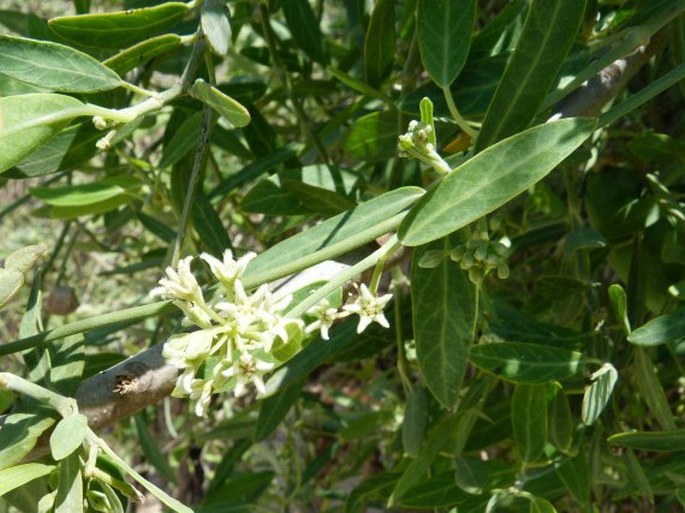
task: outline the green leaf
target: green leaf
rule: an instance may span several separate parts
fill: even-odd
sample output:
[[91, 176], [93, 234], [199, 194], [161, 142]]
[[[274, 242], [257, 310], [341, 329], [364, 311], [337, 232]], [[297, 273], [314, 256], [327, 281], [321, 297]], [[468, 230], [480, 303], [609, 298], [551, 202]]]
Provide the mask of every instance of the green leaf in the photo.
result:
[[51, 29], [60, 36], [67, 40], [87, 47], [106, 48], [124, 48], [161, 33], [174, 26], [185, 16], [189, 9], [187, 4], [179, 2], [167, 2], [157, 6], [106, 13], [56, 17], [48, 21]]
[[471, 362], [482, 370], [496, 374], [501, 378], [518, 383], [525, 383], [534, 384], [562, 380], [572, 376], [578, 372], [583, 361], [583, 355], [577, 352], [544, 345], [520, 343], [492, 343], [473, 347], [470, 352]]
[[419, 0], [417, 17], [418, 29], [418, 39], [422, 62], [431, 79], [442, 87], [450, 86], [464, 66], [469, 52], [472, 31], [476, 10], [476, 0]]
[[525, 463], [537, 460], [542, 454], [547, 441], [548, 431], [548, 397], [549, 385], [539, 385], [517, 384], [511, 399], [511, 419], [514, 439], [521, 459]]
[[241, 202], [241, 209], [246, 212], [251, 213], [259, 213], [271, 215], [301, 215], [308, 212], [292, 194], [280, 186], [279, 186], [277, 177], [271, 177], [257, 183], [255, 186], [250, 189]]
[[632, 367], [635, 374], [635, 385], [640, 395], [645, 401], [652, 412], [663, 429], [668, 430], [676, 429], [676, 424], [669, 401], [661, 384], [659, 378], [652, 362], [645, 350], [641, 348], [635, 348], [634, 353], [634, 361]]
[[194, 200], [191, 213], [192, 217], [193, 225], [200, 239], [208, 251], [218, 257], [222, 255], [225, 250], [231, 248], [231, 244], [230, 239], [220, 217], [214, 209], [202, 190], [198, 188]]
[[52, 433], [49, 440], [52, 457], [57, 461], [64, 459], [75, 451], [82, 445], [88, 430], [88, 419], [83, 414], [75, 413], [66, 417], [59, 421]]
[[549, 420], [549, 439], [561, 452], [568, 453], [571, 447], [575, 425], [571, 412], [568, 399], [561, 386], [556, 385], [553, 392], [554, 396], [550, 403]]
[[[219, 197], [223, 197], [236, 188], [270, 171], [275, 167], [291, 158], [295, 156], [301, 148], [299, 144], [295, 143], [290, 143], [268, 154], [243, 168], [225, 180], [209, 193], [209, 197], [212, 199]], [[253, 124], [252, 122], [248, 127]]]
[[324, 188], [315, 186], [296, 180], [290, 180], [284, 179], [282, 182], [283, 188], [299, 201], [299, 203], [310, 211], [328, 216], [338, 214], [353, 208], [358, 204], [355, 201], [341, 194]]
[[526, 128], [533, 120], [555, 80], [563, 62], [578, 32], [584, 13], [586, 0], [571, 1], [563, 0], [533, 0], [528, 12], [522, 34], [492, 100], [476, 142], [476, 153], [497, 142]]
[[27, 155], [47, 141], [64, 127], [68, 121], [75, 117], [94, 114], [93, 109], [88, 107], [77, 99], [59, 94], [37, 93], [0, 98], [0, 174], [21, 161]]
[[201, 14], [201, 27], [210, 48], [215, 54], [222, 56], [227, 54], [231, 37], [231, 29], [229, 21], [229, 14], [228, 7], [225, 0], [205, 0], [202, 5]]
[[153, 437], [143, 414], [139, 413], [133, 417], [137, 434], [140, 445], [147, 460], [169, 483], [176, 483], [176, 477], [173, 470], [170, 466], [166, 456], [162, 452], [158, 440]]
[[198, 145], [202, 116], [202, 111], [197, 111], [187, 117], [175, 131], [169, 140], [165, 142], [162, 157], [157, 167], [164, 168], [172, 166], [177, 163]]
[[456, 235], [438, 240], [430, 244], [417, 248], [413, 256], [411, 272], [411, 287], [414, 335], [416, 343], [417, 358], [424, 382], [432, 393], [445, 408], [453, 408], [458, 399], [468, 363], [469, 350], [474, 339], [477, 315], [477, 287], [468, 279], [468, 274], [449, 258], [444, 258], [435, 268], [422, 268], [419, 264], [421, 257], [429, 251], [439, 250], [447, 253], [454, 247], [463, 241], [463, 237]]
[[25, 281], [23, 273], [17, 270], [0, 268], [0, 309], [8, 303], [18, 294]]
[[672, 313], [660, 316], [646, 323], [633, 331], [628, 336], [628, 341], [636, 345], [643, 346], [654, 346], [685, 338], [685, 307]]
[[612, 444], [639, 450], [661, 452], [685, 451], [685, 429], [678, 429], [676, 430], [643, 432], [638, 431], [618, 433], [609, 437], [608, 440]]
[[601, 414], [610, 399], [613, 389], [618, 378], [618, 374], [615, 368], [609, 363], [605, 363], [601, 368], [592, 375], [593, 383], [586, 390], [583, 397], [582, 409], [581, 416], [584, 424], [588, 425], [592, 425]]
[[427, 478], [426, 472], [441, 450], [453, 439], [458, 422], [461, 416], [460, 414], [453, 413], [444, 417], [431, 428], [417, 458], [410, 461], [409, 465], [405, 469], [397, 483], [388, 501], [388, 506], [395, 504], [404, 496], [409, 489], [418, 484], [423, 480]]
[[320, 224], [279, 243], [260, 254], [248, 264], [243, 279], [245, 286], [249, 288], [293, 273], [345, 253], [390, 231], [399, 221], [395, 218], [423, 194], [423, 190], [415, 187], [404, 187], [389, 192], [362, 204], [351, 210], [328, 219]]
[[250, 114], [246, 108], [232, 98], [226, 95], [201, 79], [197, 79], [189, 91], [190, 95], [212, 108], [225, 118], [236, 127], [243, 127], [249, 124], [251, 119]]
[[11, 491], [33, 480], [47, 475], [53, 471], [56, 466], [37, 463], [29, 463], [0, 470], [0, 497]]
[[621, 285], [617, 284], [612, 284], [609, 288], [609, 297], [613, 312], [617, 320], [618, 320], [626, 335], [629, 336], [631, 332], [630, 320], [628, 319], [627, 308], [628, 303], [625, 291]]
[[368, 511], [366, 507], [367, 503], [372, 500], [385, 499], [390, 493], [398, 477], [397, 474], [383, 473], [373, 476], [363, 481], [352, 490], [347, 497], [345, 505], [345, 513], [364, 513]]
[[67, 206], [79, 206], [96, 204], [126, 193], [131, 189], [135, 188], [140, 184], [137, 180], [131, 176], [126, 176], [118, 175], [104, 178], [98, 181], [80, 185], [75, 185], [58, 188], [40, 187], [34, 187], [30, 189], [31, 194], [49, 205], [66, 207]]
[[529, 513], [556, 513], [557, 510], [554, 507], [551, 502], [546, 499], [539, 497], [533, 497], [531, 501]]
[[379, 111], [362, 116], [354, 121], [343, 143], [343, 151], [351, 157], [364, 161], [382, 161], [394, 157], [397, 152], [397, 137], [399, 136], [396, 113], [389, 111]]
[[[20, 412], [12, 413], [7, 416], [0, 432], [0, 470], [10, 467], [18, 463], [35, 447], [37, 440], [48, 428], [54, 424], [56, 419], [50, 415], [51, 412], [47, 410], [41, 410], [37, 412], [25, 413]], [[0, 486], [2, 486], [2, 481], [0, 481]]]
[[396, 34], [395, 29], [395, 0], [377, 0], [372, 11], [364, 42], [364, 66], [366, 78], [370, 86], [376, 88], [390, 75], [395, 57]]
[[429, 193], [412, 208], [400, 227], [398, 234], [401, 242], [408, 246], [417, 246], [437, 239], [461, 228], [503, 205], [540, 180], [560, 163], [592, 133], [595, 123], [592, 119], [572, 118], [539, 125], [498, 143], [477, 155], [451, 172]]
[[120, 76], [123, 76], [130, 71], [156, 57], [179, 47], [182, 41], [181, 37], [175, 34], [164, 34], [159, 36], [144, 40], [137, 44], [128, 48], [105, 60], [103, 64], [107, 66]]
[[567, 461], [557, 469], [557, 473], [565, 486], [579, 503], [585, 506], [590, 505], [590, 500], [591, 486], [590, 479], [592, 475], [590, 464], [588, 457], [589, 448], [582, 448], [576, 457]]
[[455, 472], [454, 481], [461, 489], [470, 494], [476, 495], [481, 494], [486, 487], [488, 480], [488, 469], [485, 462], [473, 456], [467, 457], [459, 456], [455, 458]]
[[294, 40], [301, 49], [313, 60], [325, 65], [328, 59], [323, 36], [319, 27], [319, 23], [313, 10], [308, 0], [289, 0], [282, 3], [283, 13], [285, 17], [286, 23]]
[[273, 433], [299, 398], [301, 393], [301, 385], [295, 384], [284, 389], [277, 394], [266, 398], [261, 402], [257, 422], [254, 433], [254, 442], [260, 442], [264, 440]]
[[0, 35], [0, 58], [3, 62], [2, 73], [20, 81], [54, 91], [87, 93], [114, 89], [122, 83], [117, 74], [87, 54], [61, 44], [4, 35]]
[[96, 129], [90, 120], [89, 120], [81, 123], [74, 124], [60, 131], [6, 172], [5, 176], [9, 178], [21, 178], [42, 176], [77, 167], [86, 162], [99, 151], [95, 143], [103, 136], [102, 132]]
[[404, 451], [409, 455], [413, 457], [417, 457], [425, 437], [428, 425], [429, 416], [428, 405], [428, 395], [425, 388], [419, 385], [415, 385], [408, 391], [402, 427], [402, 439]]
[[623, 455], [623, 459], [625, 463], [625, 472], [628, 478], [639, 491], [642, 496], [647, 498], [650, 504], [654, 505], [654, 493], [647, 476], [637, 457], [635, 455], [633, 449], [627, 449]]
[[466, 511], [473, 513], [477, 511], [483, 511], [482, 503], [480, 509], [471, 509], [467, 507], [462, 508], [465, 502], [475, 496], [466, 493], [455, 484], [454, 472], [447, 471], [433, 477], [427, 482], [411, 488], [399, 502], [399, 505], [405, 508], [414, 508], [422, 510], [426, 509], [441, 508], [452, 511], [454, 510], [453, 506], [459, 505], [459, 512]]
[[85, 365], [85, 342], [82, 334], [66, 337], [58, 343], [51, 344], [51, 357], [52, 365], [50, 369], [50, 380], [55, 390], [63, 395], [72, 396], [80, 382]]
[[55, 513], [81, 513], [84, 511], [83, 506], [83, 481], [81, 471], [81, 465], [78, 452], [74, 452], [69, 457], [65, 458], [60, 462], [59, 469], [59, 480], [55, 502]]

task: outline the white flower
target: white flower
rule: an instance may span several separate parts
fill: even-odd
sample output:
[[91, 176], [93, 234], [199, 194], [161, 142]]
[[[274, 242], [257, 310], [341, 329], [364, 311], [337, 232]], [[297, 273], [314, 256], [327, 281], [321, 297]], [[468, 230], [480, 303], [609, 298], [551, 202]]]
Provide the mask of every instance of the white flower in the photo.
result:
[[191, 399], [196, 399], [195, 410], [194, 409], [196, 416], [201, 417], [206, 416], [207, 408], [211, 399], [213, 384], [212, 380], [195, 380], [192, 385], [192, 389], [189, 395]]
[[392, 297], [392, 294], [386, 294], [379, 297], [372, 293], [364, 283], [358, 289], [359, 293], [352, 303], [349, 303], [343, 306], [343, 310], [360, 316], [360, 321], [357, 328], [357, 333], [362, 333], [373, 321], [388, 329], [389, 324], [383, 313], [383, 309]]
[[165, 271], [166, 277], [159, 280], [160, 286], [152, 290], [150, 294], [153, 296], [160, 296], [169, 299], [177, 299], [194, 302], [203, 301], [202, 292], [196, 279], [189, 268], [193, 257], [189, 256], [179, 261], [176, 269], [170, 266]]
[[243, 273], [247, 265], [257, 254], [251, 252], [247, 253], [236, 261], [233, 257], [231, 249], [225, 249], [222, 261], [207, 253], [202, 253], [200, 257], [209, 265], [212, 272], [217, 279], [225, 286], [231, 286]]
[[341, 312], [336, 308], [332, 307], [328, 299], [324, 299], [307, 312], [317, 317], [317, 320], [306, 327], [305, 332], [307, 333], [311, 333], [319, 329], [322, 340], [329, 340], [329, 329], [337, 319], [350, 315], [350, 312], [345, 311]]

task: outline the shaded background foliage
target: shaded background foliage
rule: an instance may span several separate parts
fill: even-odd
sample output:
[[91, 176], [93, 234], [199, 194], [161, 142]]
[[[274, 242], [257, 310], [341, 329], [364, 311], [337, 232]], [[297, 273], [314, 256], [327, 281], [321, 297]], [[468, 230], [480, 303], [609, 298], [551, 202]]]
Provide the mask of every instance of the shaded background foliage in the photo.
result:
[[[170, 91], [193, 61], [192, 80], [170, 101], [99, 131], [89, 111], [66, 119], [29, 150], [11, 160], [19, 142], [2, 133], [2, 283], [27, 282], [2, 312], [3, 368], [67, 396], [128, 356], [156, 354], [154, 346], [182, 329], [179, 314], [154, 304], [134, 317], [127, 308], [149, 303], [147, 294], [175, 254], [260, 251], [245, 279], [253, 286], [306, 268], [327, 249], [351, 265], [377, 248], [380, 235], [395, 230], [406, 247], [391, 263], [395, 280], [390, 330], [375, 327], [358, 336], [352, 319], [333, 326], [330, 341], [311, 340], [267, 380], [267, 399], [214, 397], [209, 418], [197, 419], [186, 401], [166, 398], [168, 382], [131, 418], [89, 420], [132, 467], [195, 511], [465, 511], [679, 511], [685, 499], [683, 291], [685, 287], [682, 126], [685, 7], [682, 1], [455, 0], [205, 1], [203, 6], [168, 3], [157, 32], [128, 25], [124, 35], [100, 35], [101, 18], [74, 28], [70, 19], [45, 21], [56, 16], [155, 6], [157, 1], [3, 2], [2, 33], [61, 43], [104, 63], [115, 77], [95, 65], [98, 87], [79, 89], [57, 72], [58, 86], [37, 75], [19, 76], [0, 61], [0, 92], [5, 120], [13, 97], [31, 107], [29, 94], [60, 92], [65, 108], [81, 102], [118, 112], [146, 100], [140, 89], [120, 87], [117, 76], [147, 91]], [[57, 422], [56, 413], [3, 390], [0, 399], [5, 425], [0, 431], [1, 507], [37, 512], [39, 504], [69, 512], [87, 455], [56, 434], [58, 471], [37, 438]], [[454, 172], [444, 179], [420, 162], [398, 157], [397, 140], [419, 113], [422, 97], [433, 100], [437, 149]], [[118, 511], [137, 495], [122, 481], [133, 473], [106, 453], [96, 461], [100, 474], [84, 476], [84, 492], [92, 511]], [[38, 242], [48, 247], [41, 265], [17, 269], [11, 252]], [[506, 271], [484, 266], [476, 252], [494, 250], [496, 242], [506, 249]], [[211, 53], [190, 37], [202, 25]], [[545, 121], [555, 117], [594, 116], [596, 121]], [[11, 41], [0, 49], [6, 60], [16, 50]], [[69, 435], [79, 431], [80, 417], [72, 416]], [[35, 472], [24, 485], [17, 470]], [[124, 49], [145, 41], [145, 52]], [[423, 199], [419, 187], [434, 187]]]

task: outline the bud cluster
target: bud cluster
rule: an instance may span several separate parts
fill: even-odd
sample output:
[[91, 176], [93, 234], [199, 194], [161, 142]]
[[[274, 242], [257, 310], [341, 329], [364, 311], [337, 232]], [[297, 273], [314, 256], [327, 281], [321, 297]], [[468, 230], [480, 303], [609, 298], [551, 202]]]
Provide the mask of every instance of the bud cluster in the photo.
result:
[[499, 279], [506, 279], [509, 275], [509, 270], [507, 262], [510, 249], [501, 242], [478, 239], [474, 239], [454, 247], [451, 251], [431, 250], [425, 252], [419, 262], [419, 266], [425, 268], [437, 267], [446, 256], [459, 265], [461, 269], [468, 272], [469, 278], [474, 284], [480, 284], [491, 270], [495, 269]]
[[442, 175], [448, 174], [451, 170], [449, 165], [442, 158], [436, 150], [436, 137], [433, 116], [433, 104], [425, 97], [421, 102], [420, 106], [421, 112], [421, 120], [412, 120], [408, 126], [408, 131], [404, 134], [399, 136], [398, 143], [399, 156], [406, 158], [415, 158], [433, 167], [435, 171]]

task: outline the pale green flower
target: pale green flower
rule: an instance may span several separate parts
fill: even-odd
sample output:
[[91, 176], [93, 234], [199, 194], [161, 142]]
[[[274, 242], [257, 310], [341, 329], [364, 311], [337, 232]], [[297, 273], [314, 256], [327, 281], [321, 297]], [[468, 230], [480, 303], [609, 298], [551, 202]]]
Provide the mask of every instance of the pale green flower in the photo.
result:
[[231, 249], [225, 249], [222, 261], [207, 253], [203, 253], [199, 256], [209, 265], [212, 272], [219, 282], [228, 287], [232, 286], [235, 281], [241, 276], [250, 260], [251, 260], [257, 255], [251, 251], [237, 260], [234, 259]]
[[309, 334], [319, 329], [321, 338], [324, 340], [329, 340], [329, 330], [336, 320], [350, 315], [351, 313], [347, 311], [341, 311], [331, 306], [330, 302], [325, 297], [322, 301], [308, 311], [309, 314], [314, 315], [317, 319], [306, 327], [305, 332]]
[[172, 267], [167, 267], [165, 271], [166, 277], [159, 280], [160, 286], [152, 290], [150, 294], [153, 296], [158, 296], [169, 299], [178, 299], [186, 301], [196, 302], [203, 301], [202, 291], [197, 281], [190, 268], [193, 257], [189, 256], [179, 261], [176, 270]]
[[358, 288], [358, 295], [352, 302], [343, 306], [343, 310], [360, 316], [360, 320], [357, 329], [357, 333], [362, 333], [373, 321], [386, 328], [389, 328], [389, 324], [383, 312], [383, 310], [392, 297], [392, 294], [386, 294], [380, 297], [371, 292], [365, 284], [361, 284]]

